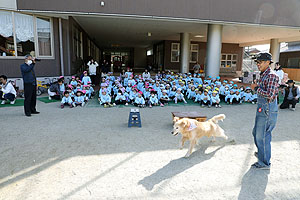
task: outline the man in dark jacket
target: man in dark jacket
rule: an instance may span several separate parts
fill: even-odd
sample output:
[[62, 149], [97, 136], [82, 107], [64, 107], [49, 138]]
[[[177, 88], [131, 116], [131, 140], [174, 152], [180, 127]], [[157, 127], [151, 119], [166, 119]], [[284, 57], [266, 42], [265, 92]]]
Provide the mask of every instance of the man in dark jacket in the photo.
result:
[[24, 107], [25, 115], [30, 118], [31, 114], [38, 114], [40, 113], [36, 111], [36, 91], [37, 85], [36, 78], [34, 70], [35, 63], [35, 59], [30, 55], [26, 55], [25, 58], [25, 63], [24, 63], [20, 66], [23, 79], [24, 87], [24, 96], [25, 94]]
[[51, 85], [48, 91], [49, 96], [51, 99], [60, 100], [62, 98], [63, 92], [61, 91], [60, 90], [61, 85], [63, 84], [63, 80], [61, 79], [59, 79], [59, 80]]
[[295, 107], [299, 100], [300, 95], [299, 88], [294, 85], [296, 83], [292, 80], [288, 80], [288, 87], [285, 88], [283, 92], [284, 99], [282, 104], [280, 105], [280, 109], [284, 109], [289, 108], [289, 105], [292, 104], [292, 106], [291, 110], [294, 111], [295, 111]]

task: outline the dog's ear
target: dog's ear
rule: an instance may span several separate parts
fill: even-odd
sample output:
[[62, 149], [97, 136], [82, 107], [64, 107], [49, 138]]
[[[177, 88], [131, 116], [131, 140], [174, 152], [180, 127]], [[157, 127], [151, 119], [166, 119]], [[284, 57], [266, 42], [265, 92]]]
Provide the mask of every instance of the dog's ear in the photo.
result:
[[184, 118], [182, 121], [183, 126], [184, 128], [189, 127], [190, 127], [190, 123], [188, 119]]
[[190, 123], [189, 120], [186, 120], [185, 123], [185, 128], [189, 128], [190, 127]]
[[179, 117], [174, 117], [173, 120], [174, 122], [178, 122], [179, 121]]

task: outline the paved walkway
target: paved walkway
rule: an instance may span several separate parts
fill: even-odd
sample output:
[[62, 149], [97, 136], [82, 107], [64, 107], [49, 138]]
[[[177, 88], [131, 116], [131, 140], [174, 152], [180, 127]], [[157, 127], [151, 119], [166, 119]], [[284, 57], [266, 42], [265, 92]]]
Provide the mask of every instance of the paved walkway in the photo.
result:
[[[130, 108], [112, 108], [106, 109], [99, 107], [71, 108], [59, 109], [57, 103], [46, 104], [38, 101], [38, 109], [42, 114], [28, 118], [23, 115], [22, 107], [0, 108], [0, 200], [53, 199], [57, 200], [68, 199], [160, 199], [243, 199], [247, 200], [256, 199], [300, 199], [300, 108], [294, 112], [287, 110], [280, 111], [278, 123], [273, 135], [272, 152], [272, 169], [268, 172], [249, 168], [255, 160], [253, 154], [255, 150], [251, 133], [254, 120], [256, 106], [251, 104], [234, 106], [225, 106], [221, 109], [209, 108], [201, 108], [197, 106], [171, 106], [163, 108], [141, 109], [143, 128], [127, 128], [127, 121]], [[187, 144], [184, 150], [178, 150], [180, 137], [171, 135], [172, 126], [171, 111], [196, 111], [201, 111], [209, 117], [222, 113], [226, 114], [226, 120], [220, 123], [230, 138], [236, 141], [234, 145], [219, 139], [212, 144], [207, 138], [201, 139], [197, 148], [189, 159], [183, 158], [187, 150]]]

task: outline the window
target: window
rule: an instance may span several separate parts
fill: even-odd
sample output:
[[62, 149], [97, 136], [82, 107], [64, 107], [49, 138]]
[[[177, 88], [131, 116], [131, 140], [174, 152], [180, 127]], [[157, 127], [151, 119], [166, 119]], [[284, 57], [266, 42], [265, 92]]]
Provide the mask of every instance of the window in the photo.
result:
[[172, 43], [171, 46], [171, 62], [179, 62], [180, 50], [180, 44], [178, 43]]
[[19, 57], [23, 58], [24, 55], [30, 54], [35, 57], [53, 57], [52, 32], [52, 23], [51, 18], [44, 18], [38, 17], [31, 15], [23, 14], [15, 12], [0, 11], [0, 57]]
[[13, 25], [12, 15], [11, 12], [2, 12], [1, 10], [0, 15], [0, 56], [15, 56], [14, 40]]
[[221, 57], [221, 67], [226, 68], [236, 67], [237, 61], [237, 54], [222, 54]]
[[288, 58], [288, 63], [287, 67], [292, 68], [299, 68], [300, 60], [300, 58]]
[[74, 49], [74, 54], [76, 57], [77, 58], [81, 58], [81, 59], [83, 58], [82, 43], [82, 33], [77, 27], [73, 26], [73, 40], [74, 44], [73, 51]]
[[95, 60], [99, 61], [100, 59], [100, 50], [97, 46], [96, 49], [96, 51]]
[[51, 26], [50, 19], [37, 17], [37, 30], [38, 42], [39, 52], [39, 56], [50, 56], [52, 55], [51, 50], [52, 50], [51, 45]]
[[191, 44], [190, 47], [190, 63], [197, 63], [198, 61], [198, 44]]
[[15, 25], [16, 35], [17, 51], [17, 55], [20, 56], [24, 56], [28, 54], [30, 54], [35, 57], [36, 55], [35, 50], [34, 35], [34, 31], [33, 16], [17, 13], [15, 13]]
[[88, 42], [88, 56], [91, 56], [91, 40], [89, 38], [86, 40], [88, 40], [87, 44]]
[[153, 55], [153, 49], [149, 49], [151, 50], [147, 50], [147, 54], [145, 55], [149, 56]]

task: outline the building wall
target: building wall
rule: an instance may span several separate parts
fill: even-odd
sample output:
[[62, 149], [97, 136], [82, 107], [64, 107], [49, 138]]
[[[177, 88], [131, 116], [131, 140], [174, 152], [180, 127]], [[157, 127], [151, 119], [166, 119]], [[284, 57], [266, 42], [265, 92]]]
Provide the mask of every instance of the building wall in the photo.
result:
[[[47, 76], [57, 76], [61, 74], [60, 67], [60, 63], [59, 42], [59, 38], [58, 19], [54, 17], [53, 22], [53, 29], [54, 51], [54, 59], [42, 59], [42, 61], [37, 63], [35, 67], [36, 76], [38, 77]], [[5, 58], [0, 58], [0, 73], [5, 75], [11, 78], [16, 78], [21, 77], [20, 64], [24, 63], [24, 59], [18, 58], [19, 59]]]
[[15, 0], [0, 0], [0, 8], [12, 10], [16, 10], [17, 8], [17, 1]]
[[288, 74], [289, 79], [291, 79], [295, 81], [300, 81], [300, 69], [287, 68], [283, 68], [283, 71]]
[[134, 68], [145, 68], [147, 64], [147, 60], [146, 49], [144, 48], [134, 48]]
[[194, 19], [233, 22], [257, 24], [278, 25], [299, 27], [300, 25], [299, 17], [300, 1], [266, 0], [221, 0], [191, 0], [187, 1], [177, 0], [111, 0], [102, 0], [106, 5], [102, 7], [99, 0], [54, 0], [48, 1], [32, 0], [17, 0], [19, 10], [37, 10], [48, 11], [71, 12], [99, 13], [108, 14], [135, 15], [167, 17], [185, 18]]
[[[241, 71], [242, 67], [243, 57], [243, 49], [241, 46], [240, 48], [238, 44], [231, 44], [223, 43], [222, 46], [222, 53], [229, 54], [237, 54], [238, 56], [237, 64], [236, 68], [232, 67], [233, 68], [221, 68], [220, 70], [220, 74], [235, 74], [237, 70], [238, 71]], [[171, 62], [171, 43], [180, 43], [180, 41], [165, 41], [165, 55], [164, 66], [166, 70], [172, 70], [179, 71], [180, 67], [180, 62]], [[205, 66], [206, 52], [206, 43], [204, 42], [190, 42], [193, 44], [198, 44], [199, 46], [198, 58], [198, 62], [201, 66]], [[193, 67], [196, 63], [190, 63], [190, 68], [188, 69], [192, 72]]]

